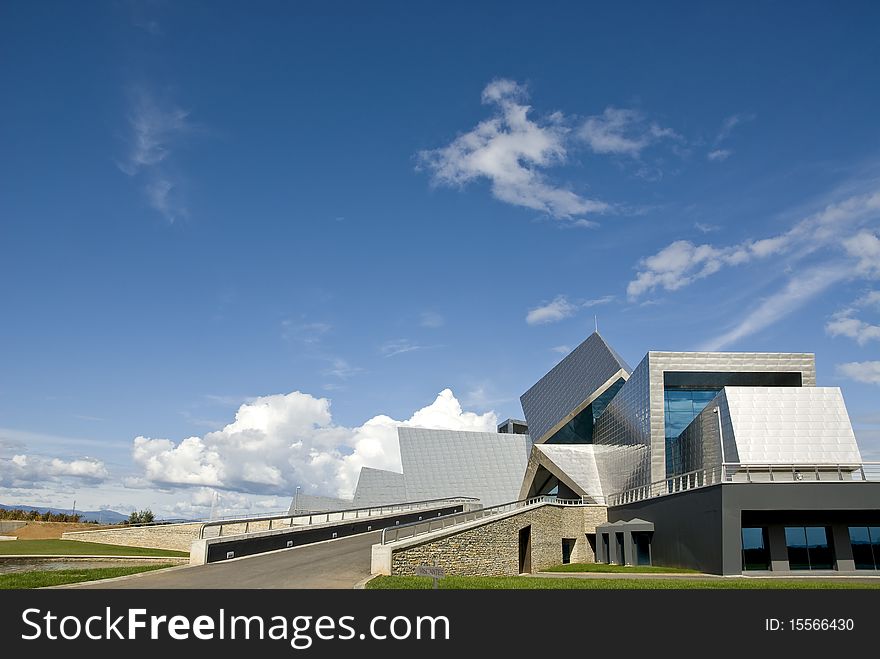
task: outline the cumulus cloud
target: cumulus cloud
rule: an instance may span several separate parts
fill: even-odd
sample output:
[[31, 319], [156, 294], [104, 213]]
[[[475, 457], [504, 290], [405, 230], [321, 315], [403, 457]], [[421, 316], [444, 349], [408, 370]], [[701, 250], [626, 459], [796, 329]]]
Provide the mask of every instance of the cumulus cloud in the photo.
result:
[[233, 421], [221, 430], [175, 442], [168, 439], [136, 437], [133, 444], [133, 457], [148, 482], [161, 486], [196, 486], [263, 495], [290, 495], [298, 484], [308, 493], [341, 496], [352, 495], [362, 466], [400, 471], [401, 467], [396, 430], [399, 425], [481, 431], [494, 430], [498, 419], [492, 411], [481, 415], [464, 411], [450, 389], [444, 389], [431, 404], [417, 411], [408, 420], [400, 421], [385, 415], [375, 416], [360, 426], [351, 428], [334, 424], [328, 400], [297, 391], [258, 398], [240, 406]]
[[865, 361], [863, 362], [850, 362], [837, 365], [837, 374], [861, 382], [871, 384], [880, 384], [880, 361]]
[[595, 154], [622, 155], [638, 158], [645, 148], [662, 140], [669, 139], [682, 139], [671, 129], [662, 127], [655, 122], [648, 122], [639, 111], [621, 108], [607, 107], [602, 114], [588, 117], [578, 130], [578, 135]]
[[42, 487], [48, 482], [55, 482], [67, 479], [75, 479], [81, 482], [94, 484], [106, 480], [109, 475], [104, 463], [99, 460], [87, 457], [68, 461], [36, 455], [16, 454], [10, 459], [0, 459], [0, 486], [9, 488], [16, 487], [24, 488], [35, 487]]
[[557, 322], [573, 315], [578, 307], [568, 301], [565, 296], [560, 295], [550, 302], [539, 306], [529, 310], [526, 316], [526, 322], [530, 325], [544, 324], [548, 323]]
[[562, 113], [554, 113], [542, 120], [534, 120], [529, 117], [531, 107], [526, 102], [528, 95], [525, 88], [512, 80], [501, 79], [489, 82], [482, 94], [482, 103], [493, 107], [494, 113], [491, 118], [481, 122], [470, 131], [459, 136], [445, 147], [419, 152], [419, 163], [431, 172], [435, 185], [462, 186], [477, 180], [488, 180], [493, 196], [503, 202], [539, 211], [555, 218], [568, 219], [591, 213], [599, 213], [609, 209], [606, 203], [584, 197], [549, 180], [545, 172], [550, 167], [566, 162], [566, 136], [568, 132]]

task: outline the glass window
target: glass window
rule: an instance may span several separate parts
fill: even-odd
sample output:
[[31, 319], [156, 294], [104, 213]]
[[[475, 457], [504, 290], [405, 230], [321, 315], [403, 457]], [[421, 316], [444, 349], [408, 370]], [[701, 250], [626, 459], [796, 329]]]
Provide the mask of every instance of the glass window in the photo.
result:
[[771, 570], [769, 550], [769, 544], [767, 538], [767, 527], [744, 527], [742, 530], [742, 541], [743, 549], [742, 553], [743, 563], [743, 570]]
[[828, 533], [826, 527], [814, 526], [812, 527], [785, 527], [785, 534], [788, 553], [789, 566], [791, 570], [809, 570], [832, 569], [834, 560], [832, 549], [828, 541]]
[[849, 527], [849, 535], [856, 569], [880, 569], [880, 527], [866, 527]]

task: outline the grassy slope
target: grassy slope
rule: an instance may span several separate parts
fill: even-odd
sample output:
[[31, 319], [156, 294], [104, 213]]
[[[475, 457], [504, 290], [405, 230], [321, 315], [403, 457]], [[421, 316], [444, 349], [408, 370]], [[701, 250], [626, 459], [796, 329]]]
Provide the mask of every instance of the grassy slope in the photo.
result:
[[630, 574], [637, 573], [662, 573], [666, 574], [679, 573], [699, 573], [695, 570], [682, 568], [678, 568], [654, 566], [627, 566], [613, 565], [598, 563], [574, 563], [555, 566], [541, 571], [548, 572], [573, 573], [626, 573]]
[[169, 565], [157, 565], [153, 566], [143, 566], [74, 570], [38, 571], [15, 573], [0, 575], [0, 589], [25, 589], [68, 584], [122, 576], [169, 567]]
[[[842, 581], [731, 578], [703, 579], [600, 579], [580, 579], [525, 577], [450, 577], [439, 580], [439, 587], [443, 589], [810, 589], [855, 589], [880, 588], [880, 581], [876, 584]], [[368, 582], [367, 589], [432, 589], [432, 578], [400, 576], [393, 577], [380, 576]]]
[[0, 542], [0, 555], [13, 555], [17, 554], [32, 555], [102, 555], [182, 557], [189, 554], [178, 551], [132, 547], [56, 539], [47, 539], [45, 540], [20, 540]]

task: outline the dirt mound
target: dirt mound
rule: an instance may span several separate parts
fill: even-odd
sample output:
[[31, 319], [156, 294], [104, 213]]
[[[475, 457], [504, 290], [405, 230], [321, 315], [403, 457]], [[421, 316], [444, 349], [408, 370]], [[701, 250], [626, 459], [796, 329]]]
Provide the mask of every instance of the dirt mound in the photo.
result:
[[111, 527], [94, 524], [82, 523], [50, 522], [29, 521], [27, 525], [16, 530], [5, 534], [16, 536], [20, 539], [60, 539], [63, 533], [71, 531], [97, 530]]

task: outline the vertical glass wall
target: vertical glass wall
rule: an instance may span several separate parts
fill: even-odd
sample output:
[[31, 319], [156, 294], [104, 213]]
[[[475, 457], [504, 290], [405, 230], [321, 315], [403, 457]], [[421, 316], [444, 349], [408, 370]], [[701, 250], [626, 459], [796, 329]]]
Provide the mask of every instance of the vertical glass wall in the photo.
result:
[[849, 535], [856, 569], [880, 569], [880, 527], [865, 527], [849, 527]]
[[744, 527], [742, 530], [742, 548], [743, 570], [770, 570], [771, 566], [769, 548], [768, 535], [766, 527]]
[[666, 445], [666, 472], [668, 477], [682, 472], [682, 465], [683, 461], [677, 446], [677, 441], [680, 434], [703, 410], [706, 406], [719, 392], [721, 388], [687, 389], [664, 388], [665, 441]]
[[788, 552], [789, 566], [791, 570], [828, 570], [833, 569], [834, 563], [833, 552], [828, 540], [829, 535], [827, 527], [815, 526], [808, 527], [785, 527], [785, 535]]

